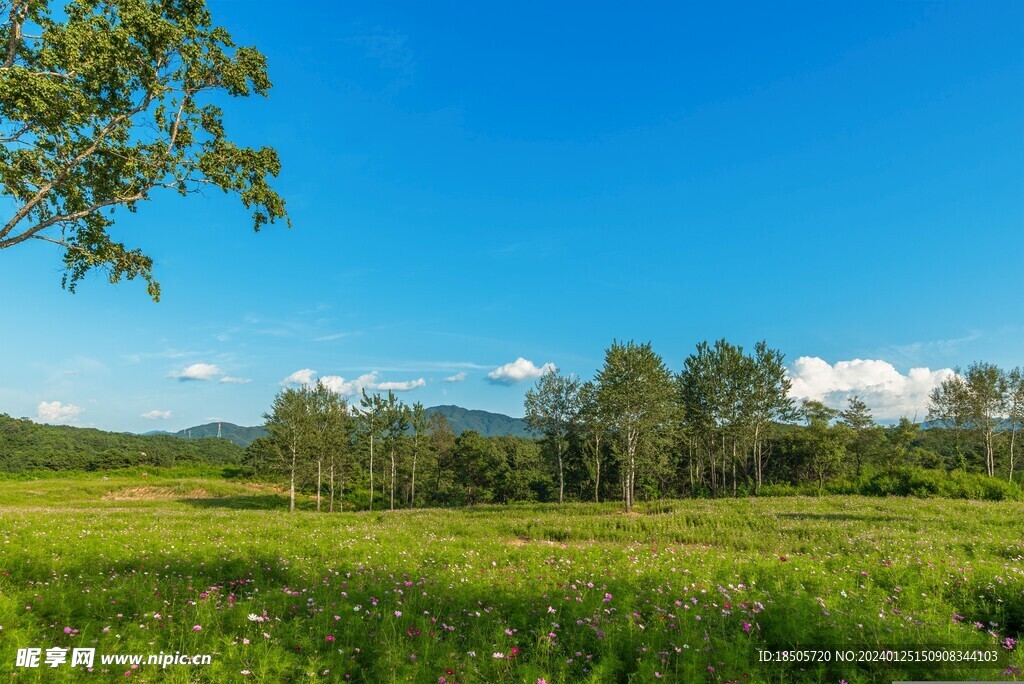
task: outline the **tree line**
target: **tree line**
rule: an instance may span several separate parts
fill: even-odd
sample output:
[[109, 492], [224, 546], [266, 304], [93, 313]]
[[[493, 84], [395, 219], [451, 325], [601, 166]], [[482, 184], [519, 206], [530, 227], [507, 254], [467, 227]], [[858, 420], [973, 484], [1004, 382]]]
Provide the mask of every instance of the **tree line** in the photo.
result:
[[110, 432], [89, 428], [38, 424], [27, 418], [16, 418], [0, 413], [0, 472], [21, 472], [41, 470], [64, 471], [70, 470], [93, 471], [135, 467], [171, 467], [189, 464], [218, 465], [234, 465], [239, 463], [244, 453], [242, 448], [226, 440], [210, 438], [187, 440], [171, 435], [140, 435]]
[[[349, 508], [373, 509], [520, 501], [621, 500], [629, 511], [636, 501], [676, 496], [734, 496], [790, 492], [913, 493], [986, 492], [985, 496], [1005, 497], [1014, 486], [1017, 433], [1024, 417], [1024, 373], [978, 362], [948, 378], [931, 394], [925, 427], [906, 417], [889, 426], [878, 425], [864, 399], [852, 395], [842, 409], [793, 399], [783, 354], [760, 341], [750, 352], [725, 340], [701, 343], [673, 372], [650, 343], [612, 342], [596, 375], [588, 380], [556, 370], [542, 374], [524, 398], [525, 418], [537, 438], [485, 437], [471, 431], [455, 436], [442, 414], [428, 414], [421, 403], [406, 405], [393, 394], [363, 394], [356, 404], [320, 385], [282, 389], [266, 416], [268, 436], [255, 441], [246, 452], [246, 462], [259, 474], [283, 475], [288, 478], [293, 509], [296, 489], [312, 489], [318, 510], [335, 511], [344, 500]], [[973, 473], [993, 479], [982, 484]]]
[[282, 389], [265, 418], [268, 435], [257, 439], [247, 448], [243, 461], [259, 477], [279, 477], [288, 481], [290, 509], [294, 511], [296, 490], [312, 491], [317, 511], [331, 512], [345, 508], [375, 510], [430, 506], [454, 506], [527, 500], [544, 501], [550, 497], [551, 481], [537, 440], [510, 436], [485, 437], [472, 430], [456, 435], [442, 413], [428, 413], [421, 403], [407, 405], [389, 391], [386, 395], [364, 393], [355, 403], [321, 385]]

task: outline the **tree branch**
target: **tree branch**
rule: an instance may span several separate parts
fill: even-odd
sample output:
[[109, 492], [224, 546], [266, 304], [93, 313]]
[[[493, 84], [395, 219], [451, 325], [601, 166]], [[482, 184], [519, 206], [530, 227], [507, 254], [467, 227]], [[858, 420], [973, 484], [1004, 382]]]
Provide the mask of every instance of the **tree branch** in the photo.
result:
[[16, 0], [12, 3], [9, 16], [10, 24], [10, 30], [4, 66], [8, 68], [14, 65], [17, 54], [17, 48], [21, 40], [21, 36], [22, 26], [27, 16], [28, 4], [28, 0]]
[[77, 220], [85, 217], [104, 207], [135, 202], [144, 198], [150, 186], [131, 195], [125, 196], [119, 196], [95, 203], [79, 211], [52, 217], [10, 238], [0, 240], [0, 250], [20, 243], [32, 238], [45, 240], [68, 246], [64, 243], [37, 234], [43, 230], [57, 224]]
[[[36, 194], [22, 206], [0, 232], [0, 249], [24, 240], [13, 238], [14, 242], [7, 244], [5, 240], [17, 224], [26, 217], [29, 213], [45, 196], [50, 190], [62, 181], [83, 161], [95, 152], [106, 137], [119, 125], [126, 120], [146, 109], [156, 96], [152, 92], [148, 92], [142, 102], [131, 110], [116, 116], [107, 123], [90, 145], [77, 156], [49, 182], [40, 187]], [[41, 228], [37, 228], [30, 232], [37, 232]]]

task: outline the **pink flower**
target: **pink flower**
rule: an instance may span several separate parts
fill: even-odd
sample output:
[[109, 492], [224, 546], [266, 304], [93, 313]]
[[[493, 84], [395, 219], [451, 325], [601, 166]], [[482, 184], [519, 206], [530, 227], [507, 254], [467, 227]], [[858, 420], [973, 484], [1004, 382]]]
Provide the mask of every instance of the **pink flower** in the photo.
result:
[[751, 625], [749, 622], [745, 621], [743, 623], [743, 630], [748, 633], [751, 631]]
[[192, 631], [197, 632], [202, 631], [202, 627], [199, 625], [195, 625], [194, 627], [193, 625]]
[[333, 642], [335, 641], [335, 637], [332, 635], [327, 635], [326, 637], [326, 641], [329, 642]]

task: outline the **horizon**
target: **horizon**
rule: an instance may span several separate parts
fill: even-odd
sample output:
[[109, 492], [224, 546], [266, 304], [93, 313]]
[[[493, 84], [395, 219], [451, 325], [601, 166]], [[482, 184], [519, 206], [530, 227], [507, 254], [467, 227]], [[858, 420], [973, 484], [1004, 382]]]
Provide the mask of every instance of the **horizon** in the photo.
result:
[[253, 44], [267, 55], [273, 87], [268, 98], [220, 99], [229, 133], [241, 143], [277, 147], [284, 167], [276, 185], [288, 203], [295, 229], [270, 226], [254, 236], [245, 211], [218, 193], [187, 198], [157, 193], [134, 214], [117, 210], [113, 236], [154, 256], [164, 301], [151, 303], [139, 281], [110, 286], [96, 273], [72, 295], [60, 289], [60, 253], [36, 240], [0, 254], [6, 335], [0, 335], [0, 412], [60, 424], [142, 432], [214, 421], [254, 426], [281, 387], [319, 380], [342, 393], [396, 390], [405, 399], [522, 416], [523, 393], [549, 364], [589, 379], [613, 339], [649, 340], [674, 372], [700, 340], [727, 339], [750, 350], [758, 339], [783, 352], [800, 395], [840, 405], [852, 393], [863, 395], [881, 422], [907, 415], [924, 420], [926, 393], [954, 369], [980, 359], [1008, 367], [1024, 365], [1012, 303], [1021, 295], [1017, 261], [1024, 248], [1023, 62], [1020, 58], [1024, 6], [1019, 3], [745, 7], [576, 5], [446, 9], [403, 3], [303, 3], [290, 9], [304, 44], [281, 32], [279, 6], [267, 2], [219, 3], [210, 11], [241, 45]]

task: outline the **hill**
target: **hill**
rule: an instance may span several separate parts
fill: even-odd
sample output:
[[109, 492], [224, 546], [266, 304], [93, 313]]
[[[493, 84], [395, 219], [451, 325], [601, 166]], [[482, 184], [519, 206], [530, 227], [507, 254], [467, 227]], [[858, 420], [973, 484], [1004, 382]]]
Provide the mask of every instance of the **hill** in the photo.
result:
[[222, 438], [244, 448], [257, 438], [267, 435], [264, 426], [247, 427], [225, 422], [214, 422], [184, 429], [174, 433], [161, 431], [148, 432], [146, 435], [160, 434], [185, 439], [194, 439], [216, 438], [219, 430]]
[[226, 440], [208, 439], [182, 440], [170, 435], [143, 435], [110, 432], [89, 428], [37, 424], [27, 419], [16, 419], [0, 413], [0, 471], [15, 472], [40, 469], [59, 470], [98, 470], [138, 466], [160, 466], [167, 467], [187, 463], [224, 464], [236, 463], [242, 458], [242, 448]]
[[[444, 415], [453, 431], [458, 435], [471, 429], [484, 436], [504, 436], [531, 437], [527, 424], [523, 419], [481, 410], [472, 410], [453, 405], [443, 405], [426, 409], [428, 414], [437, 413]], [[186, 439], [216, 438], [219, 424], [222, 438], [245, 448], [255, 439], [267, 435], [263, 426], [246, 427], [224, 422], [219, 423], [215, 422], [183, 429], [177, 432], [151, 432], [145, 434], [153, 436], [157, 434]]]
[[457, 434], [470, 430], [474, 430], [484, 436], [497, 436], [508, 435], [520, 437], [532, 437], [525, 420], [508, 416], [503, 414], [493, 413], [481, 410], [472, 410], [452, 405], [442, 405], [426, 409], [428, 414], [437, 413], [444, 415], [453, 431]]

